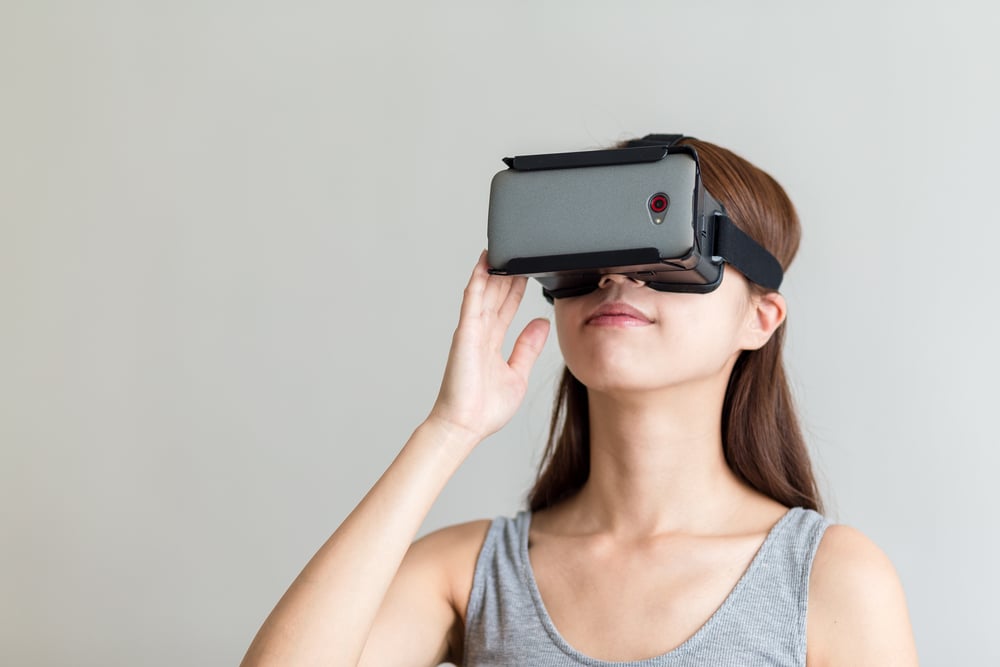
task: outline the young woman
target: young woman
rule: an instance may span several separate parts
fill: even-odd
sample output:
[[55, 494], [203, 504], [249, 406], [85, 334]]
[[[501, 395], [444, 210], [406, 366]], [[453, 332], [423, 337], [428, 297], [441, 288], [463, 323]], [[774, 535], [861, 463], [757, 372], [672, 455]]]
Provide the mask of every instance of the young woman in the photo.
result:
[[[555, 300], [553, 313], [565, 365], [547, 454], [525, 513], [453, 526], [411, 542], [443, 486], [475, 446], [508, 422], [524, 397], [529, 373], [550, 331], [547, 320], [534, 320], [520, 333], [509, 359], [502, 359], [500, 347], [525, 290], [525, 279], [489, 275], [482, 255], [468, 284], [439, 396], [433, 408], [374, 487], [301, 572], [264, 623], [244, 658], [244, 665], [434, 665], [446, 660], [465, 665], [710, 665], [909, 666], [918, 664], [904, 596], [891, 562], [858, 530], [826, 522], [780, 361], [786, 301], [726, 266], [721, 286], [708, 294], [661, 293], [623, 275], [606, 275], [590, 294]], [[705, 187], [726, 209], [732, 220], [787, 267], [797, 250], [800, 229], [792, 204], [772, 177], [723, 148], [687, 138], [699, 153]]]

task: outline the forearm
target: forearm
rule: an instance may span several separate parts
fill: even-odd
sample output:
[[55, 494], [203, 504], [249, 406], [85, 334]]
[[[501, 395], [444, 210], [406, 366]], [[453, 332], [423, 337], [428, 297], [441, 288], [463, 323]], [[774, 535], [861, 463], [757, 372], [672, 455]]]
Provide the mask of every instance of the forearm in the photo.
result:
[[447, 482], [475, 444], [470, 435], [437, 422], [427, 421], [416, 430], [393, 462], [364, 498], [304, 568], [262, 626], [244, 658], [243, 665], [356, 665], [375, 617], [404, 556], [432, 505]]
[[[549, 322], [536, 318], [518, 336], [508, 361], [502, 357], [502, 342], [524, 293], [526, 278], [490, 275], [483, 251], [463, 295], [462, 308], [441, 387], [430, 418], [419, 427], [377, 483], [300, 573], [258, 632], [244, 660], [243, 665], [333, 665], [337, 667], [357, 665], [383, 601], [420, 526], [445, 484], [478, 441], [505, 425], [523, 400], [529, 374], [548, 335]], [[442, 629], [442, 642], [448, 629]], [[438, 601], [447, 597], [445, 590]]]

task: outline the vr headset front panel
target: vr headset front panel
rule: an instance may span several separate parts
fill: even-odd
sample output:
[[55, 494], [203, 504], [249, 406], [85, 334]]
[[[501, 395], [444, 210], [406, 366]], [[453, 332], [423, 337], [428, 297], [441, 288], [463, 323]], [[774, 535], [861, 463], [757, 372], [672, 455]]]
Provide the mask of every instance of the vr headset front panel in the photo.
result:
[[[488, 223], [488, 262], [497, 273], [510, 272], [508, 266], [514, 259], [568, 256], [655, 247], [659, 261], [674, 261], [681, 269], [696, 245], [694, 222], [697, 190], [697, 163], [689, 154], [669, 154], [660, 161], [649, 163], [522, 172], [511, 169], [499, 172], [492, 181]], [[651, 197], [666, 193], [668, 201], [666, 210], [659, 213], [651, 209]], [[542, 269], [526, 273], [538, 277], [555, 273]]]

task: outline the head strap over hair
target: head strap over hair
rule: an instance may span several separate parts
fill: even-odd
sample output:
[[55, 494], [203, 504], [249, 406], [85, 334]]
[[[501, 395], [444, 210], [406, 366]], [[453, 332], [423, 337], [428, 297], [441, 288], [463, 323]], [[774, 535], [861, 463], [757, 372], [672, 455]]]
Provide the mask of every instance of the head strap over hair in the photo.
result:
[[751, 281], [767, 289], [778, 290], [782, 282], [784, 271], [776, 258], [742, 230], [726, 215], [718, 215], [715, 243], [715, 253], [741, 272]]

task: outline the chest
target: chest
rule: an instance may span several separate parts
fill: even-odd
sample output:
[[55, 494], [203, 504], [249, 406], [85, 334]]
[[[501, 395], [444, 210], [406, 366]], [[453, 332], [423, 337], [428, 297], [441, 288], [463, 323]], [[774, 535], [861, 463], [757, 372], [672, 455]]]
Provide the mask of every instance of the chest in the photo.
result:
[[654, 543], [624, 547], [576, 538], [547, 538], [534, 540], [529, 550], [531, 568], [546, 611], [558, 632], [569, 645], [585, 655], [608, 661], [640, 660], [664, 653], [677, 647], [697, 632], [726, 600], [750, 565], [765, 536], [751, 535], [746, 537], [708, 538], [682, 537], [658, 540]]

